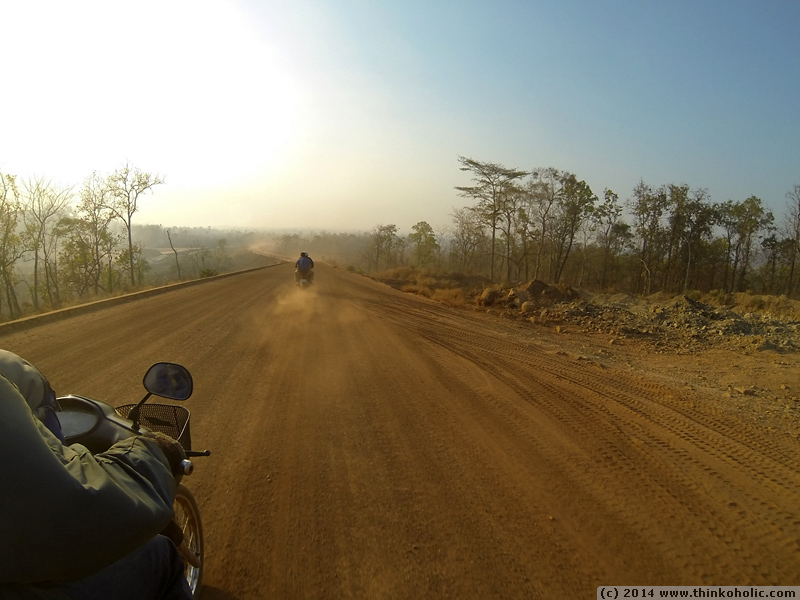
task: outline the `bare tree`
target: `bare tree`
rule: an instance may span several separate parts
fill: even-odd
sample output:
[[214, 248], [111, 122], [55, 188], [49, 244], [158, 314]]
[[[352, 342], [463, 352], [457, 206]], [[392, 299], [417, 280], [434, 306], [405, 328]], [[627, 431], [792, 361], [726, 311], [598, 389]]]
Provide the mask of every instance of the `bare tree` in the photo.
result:
[[104, 268], [105, 259], [120, 240], [119, 236], [110, 230], [110, 223], [115, 218], [115, 214], [109, 207], [111, 193], [106, 182], [95, 172], [85, 180], [81, 193], [81, 199], [78, 209], [84, 223], [87, 237], [85, 241], [91, 249], [92, 259], [92, 273], [94, 292], [98, 294], [100, 287], [100, 281]]
[[217, 272], [221, 271], [225, 266], [226, 261], [228, 260], [227, 249], [228, 244], [226, 239], [222, 238], [217, 240], [212, 252], [213, 257], [214, 267]]
[[54, 287], [58, 285], [54, 279], [56, 268], [52, 263], [56, 258], [51, 238], [57, 222], [72, 198], [72, 189], [55, 187], [49, 180], [37, 176], [24, 181], [25, 193], [23, 219], [25, 224], [28, 249], [34, 256], [34, 268], [32, 294], [32, 300], [35, 310], [40, 310], [39, 286], [41, 263], [44, 263], [44, 273], [46, 293], [52, 302], [57, 300]]
[[158, 185], [163, 184], [164, 180], [161, 176], [143, 172], [137, 168], [126, 164], [107, 177], [107, 185], [112, 198], [108, 208], [126, 225], [128, 242], [128, 255], [130, 263], [131, 286], [136, 287], [134, 259], [135, 255], [132, 237], [132, 218], [138, 208], [139, 197], [147, 191]]
[[550, 236], [550, 230], [553, 225], [554, 213], [553, 209], [561, 191], [562, 179], [558, 170], [552, 167], [534, 170], [526, 186], [527, 202], [528, 206], [526, 211], [529, 216], [529, 221], [527, 229], [527, 235], [538, 240], [533, 276], [534, 280], [540, 278], [546, 243]]
[[25, 250], [20, 237], [17, 232], [17, 227], [21, 210], [18, 190], [15, 177], [0, 173], [0, 275], [3, 290], [8, 308], [9, 316], [14, 320], [22, 315], [14, 287], [15, 282], [13, 272], [14, 266], [21, 257]]
[[475, 256], [485, 237], [479, 218], [474, 207], [466, 207], [453, 211], [452, 216], [454, 225], [453, 232], [453, 252], [457, 260], [459, 271], [468, 273], [472, 271], [472, 266]]
[[176, 268], [177, 269], [178, 281], [182, 280], [182, 276], [180, 264], [178, 256], [178, 253], [173, 244], [169, 230], [166, 231], [170, 246], [175, 256]]

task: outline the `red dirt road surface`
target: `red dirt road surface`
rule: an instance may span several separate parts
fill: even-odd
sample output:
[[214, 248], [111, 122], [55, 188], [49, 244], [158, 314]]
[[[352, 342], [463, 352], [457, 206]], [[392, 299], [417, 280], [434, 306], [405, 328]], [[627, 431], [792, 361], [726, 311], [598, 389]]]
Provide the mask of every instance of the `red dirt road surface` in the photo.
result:
[[606, 368], [556, 350], [515, 326], [397, 291], [363, 277], [320, 265], [315, 286], [306, 292], [294, 288], [291, 266], [283, 265], [216, 280], [0, 336], [0, 346], [19, 353], [46, 372], [58, 394], [77, 393], [121, 404], [142, 398], [141, 377], [152, 362], [164, 360], [184, 363], [195, 376], [195, 392], [185, 405], [192, 411], [194, 448], [212, 450], [212, 457], [196, 459], [196, 473], [186, 480], [201, 506], [206, 538], [205, 600], [273, 598], [591, 598], [599, 585], [800, 585], [800, 459], [796, 439], [768, 435], [754, 424], [701, 408], [690, 390], [648, 378], [648, 374]]

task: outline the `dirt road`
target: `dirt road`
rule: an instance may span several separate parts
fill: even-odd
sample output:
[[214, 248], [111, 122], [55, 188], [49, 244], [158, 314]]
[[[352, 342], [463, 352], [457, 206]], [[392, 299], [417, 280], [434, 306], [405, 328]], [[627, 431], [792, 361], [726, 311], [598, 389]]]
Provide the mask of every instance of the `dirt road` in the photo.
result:
[[800, 458], [796, 441], [764, 432], [754, 425], [702, 407], [691, 390], [581, 359], [508, 324], [401, 293], [357, 275], [320, 265], [315, 288], [305, 292], [294, 289], [288, 264], [215, 281], [0, 337], [0, 346], [21, 353], [48, 374], [59, 393], [75, 392], [125, 403], [141, 398], [141, 376], [152, 361], [170, 360], [186, 364], [195, 376], [195, 395], [186, 403], [193, 413], [193, 441], [214, 454], [200, 460], [190, 481], [203, 513], [207, 544], [206, 599], [312, 598], [590, 598], [598, 585], [800, 584]]

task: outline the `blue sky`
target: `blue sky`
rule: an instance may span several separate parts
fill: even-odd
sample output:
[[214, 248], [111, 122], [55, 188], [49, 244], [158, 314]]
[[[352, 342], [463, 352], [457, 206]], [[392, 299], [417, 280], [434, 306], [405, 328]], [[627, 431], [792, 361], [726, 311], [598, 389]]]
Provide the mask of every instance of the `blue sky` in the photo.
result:
[[573, 172], [600, 196], [607, 186], [626, 199], [640, 178], [652, 186], [677, 182], [708, 189], [713, 202], [757, 196], [776, 212], [784, 211], [787, 191], [800, 182], [800, 1], [557, 1], [370, 2], [363, 0], [180, 0], [125, 2], [31, 0], [11, 9], [14, 34], [0, 36], [0, 52], [15, 59], [10, 75], [20, 86], [0, 100], [4, 115], [18, 117], [0, 146], [0, 171], [26, 177], [36, 173], [76, 187], [93, 170], [107, 172], [125, 161], [165, 176], [168, 183], [142, 202], [139, 221], [172, 225], [358, 229], [395, 222], [403, 231], [424, 219], [438, 229], [448, 226], [453, 209], [466, 204], [453, 187], [469, 183], [456, 158], [460, 155], [522, 169], [552, 166]]

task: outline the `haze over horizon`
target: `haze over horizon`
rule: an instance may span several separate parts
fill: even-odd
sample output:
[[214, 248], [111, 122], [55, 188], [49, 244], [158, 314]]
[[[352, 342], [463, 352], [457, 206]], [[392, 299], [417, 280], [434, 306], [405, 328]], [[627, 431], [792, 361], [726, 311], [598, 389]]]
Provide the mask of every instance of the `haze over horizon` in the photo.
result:
[[109, 173], [126, 162], [167, 179], [142, 199], [135, 223], [189, 226], [366, 230], [379, 223], [394, 223], [405, 232], [422, 219], [437, 228], [449, 225], [452, 210], [471, 203], [453, 188], [469, 184], [469, 174], [459, 172], [458, 155], [525, 170], [553, 166], [585, 180], [599, 197], [609, 187], [625, 200], [640, 179], [653, 186], [677, 182], [708, 189], [712, 201], [741, 200], [755, 194], [776, 214], [785, 210], [787, 192], [800, 181], [800, 40], [800, 3], [789, 0], [762, 2], [739, 0], [673, 1], [503, 0], [496, 2], [369, 2], [365, 0], [144, 0], [137, 2], [31, 0], [3, 5], [5, 29], [0, 37], [6, 87], [0, 104], [4, 118], [0, 172], [25, 178], [37, 175], [77, 189], [91, 172]]

